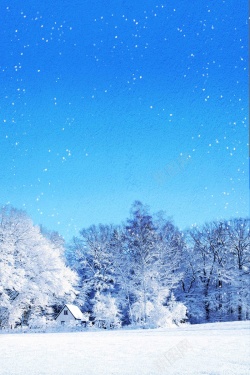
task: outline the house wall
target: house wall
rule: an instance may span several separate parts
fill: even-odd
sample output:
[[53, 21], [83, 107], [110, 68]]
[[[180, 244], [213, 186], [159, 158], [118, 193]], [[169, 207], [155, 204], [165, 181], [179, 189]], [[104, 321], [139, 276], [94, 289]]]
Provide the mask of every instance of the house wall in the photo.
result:
[[[61, 322], [61, 321], [65, 321], [65, 324], [69, 323], [71, 321], [75, 321], [75, 318], [74, 317], [69, 310], [65, 307], [61, 312], [59, 315], [56, 319], [56, 321]], [[64, 315], [64, 311], [66, 310], [68, 311], [68, 315]]]

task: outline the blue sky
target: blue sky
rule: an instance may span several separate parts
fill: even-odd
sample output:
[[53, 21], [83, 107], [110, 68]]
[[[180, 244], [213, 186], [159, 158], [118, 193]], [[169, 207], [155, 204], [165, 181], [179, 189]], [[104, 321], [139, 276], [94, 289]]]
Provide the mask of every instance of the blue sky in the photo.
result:
[[247, 5], [243, 3], [236, 10], [234, 1], [169, 1], [165, 2], [153, 1], [54, 1], [50, 4], [33, 1], [2, 1], [0, 6], [1, 36], [0, 82], [2, 94], [0, 100], [0, 136], [1, 158], [0, 184], [1, 204], [11, 203], [15, 207], [26, 210], [35, 223], [57, 230], [68, 240], [81, 229], [95, 223], [119, 223], [127, 217], [133, 200], [140, 200], [150, 206], [152, 212], [163, 210], [181, 228], [215, 219], [248, 215], [248, 46]]

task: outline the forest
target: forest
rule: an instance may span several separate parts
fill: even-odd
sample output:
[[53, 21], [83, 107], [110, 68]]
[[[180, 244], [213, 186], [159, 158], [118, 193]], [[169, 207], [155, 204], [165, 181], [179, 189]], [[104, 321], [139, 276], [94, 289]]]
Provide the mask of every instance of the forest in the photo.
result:
[[250, 312], [250, 245], [249, 218], [233, 218], [208, 222], [201, 226], [196, 225], [183, 231], [179, 230], [171, 218], [160, 212], [151, 215], [149, 207], [136, 200], [131, 207], [129, 217], [119, 225], [93, 225], [84, 229], [67, 244], [61, 235], [40, 226], [35, 226], [25, 212], [10, 206], [3, 206], [0, 211], [0, 328], [26, 326], [36, 328], [44, 324], [53, 325], [55, 317], [65, 303], [75, 303], [83, 313], [89, 313], [89, 319], [95, 327], [106, 328], [118, 328], [122, 327], [145, 328], [165, 327], [185, 322], [198, 323], [240, 320], [248, 320]]

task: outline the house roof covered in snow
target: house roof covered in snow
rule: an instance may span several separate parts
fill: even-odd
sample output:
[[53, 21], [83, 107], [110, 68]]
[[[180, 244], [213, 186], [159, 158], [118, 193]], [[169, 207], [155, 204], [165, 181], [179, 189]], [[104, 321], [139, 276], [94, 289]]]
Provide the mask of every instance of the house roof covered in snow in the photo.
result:
[[56, 317], [56, 319], [57, 319], [65, 308], [66, 307], [70, 312], [76, 320], [80, 320], [85, 321], [89, 320], [89, 318], [88, 314], [83, 314], [78, 307], [78, 306], [70, 304], [65, 304], [67, 305], [64, 305], [60, 312]]
[[68, 304], [64, 305], [68, 308], [71, 313], [75, 318], [76, 319], [84, 320], [85, 319], [84, 316], [78, 307], [79, 306]]

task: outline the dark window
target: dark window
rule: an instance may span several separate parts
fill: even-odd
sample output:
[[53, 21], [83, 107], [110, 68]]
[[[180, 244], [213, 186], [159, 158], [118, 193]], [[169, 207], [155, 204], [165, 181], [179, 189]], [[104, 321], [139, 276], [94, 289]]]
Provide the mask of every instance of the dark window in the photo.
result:
[[64, 310], [64, 315], [68, 315], [68, 310]]
[[65, 323], [65, 321], [61, 321], [61, 325], [64, 325]]

